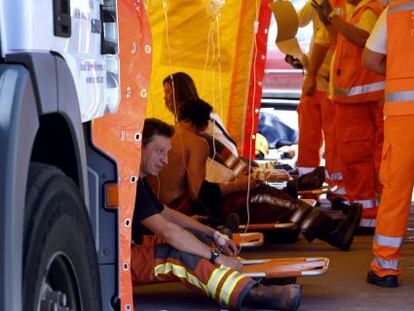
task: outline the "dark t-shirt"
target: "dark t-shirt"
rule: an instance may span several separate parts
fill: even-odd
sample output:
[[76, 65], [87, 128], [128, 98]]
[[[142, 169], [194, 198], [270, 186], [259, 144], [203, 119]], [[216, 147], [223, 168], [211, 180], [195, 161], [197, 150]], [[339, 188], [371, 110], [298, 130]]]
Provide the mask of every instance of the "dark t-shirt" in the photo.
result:
[[155, 196], [151, 189], [148, 185], [143, 179], [139, 178], [137, 188], [135, 205], [133, 218], [132, 225], [132, 240], [136, 243], [141, 243], [143, 235], [148, 234], [153, 234], [147, 229], [140, 223], [147, 218], [154, 215], [159, 214], [164, 210], [164, 206]]

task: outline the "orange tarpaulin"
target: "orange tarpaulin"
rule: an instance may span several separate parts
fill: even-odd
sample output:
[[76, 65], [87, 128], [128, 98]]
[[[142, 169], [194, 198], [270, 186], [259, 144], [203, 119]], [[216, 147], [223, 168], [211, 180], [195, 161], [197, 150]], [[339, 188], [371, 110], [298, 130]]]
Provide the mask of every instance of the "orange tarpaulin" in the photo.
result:
[[119, 253], [119, 266], [121, 310], [133, 310], [133, 302], [130, 269], [131, 223], [135, 201], [136, 183], [130, 178], [139, 176], [139, 171], [141, 144], [140, 140], [145, 113], [151, 72], [152, 49], [150, 29], [145, 10], [142, 2], [133, 0], [120, 0], [118, 3], [120, 55], [121, 69], [121, 101], [118, 112], [114, 114], [107, 115], [94, 121], [92, 129], [93, 141], [96, 146], [103, 150], [117, 162], [119, 195], [119, 242], [120, 246]]

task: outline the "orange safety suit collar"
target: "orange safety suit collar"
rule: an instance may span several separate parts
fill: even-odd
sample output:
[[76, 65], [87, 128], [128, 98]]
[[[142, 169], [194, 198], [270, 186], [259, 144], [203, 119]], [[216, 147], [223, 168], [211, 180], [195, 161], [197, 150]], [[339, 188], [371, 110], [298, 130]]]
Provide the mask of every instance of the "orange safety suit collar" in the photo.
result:
[[[333, 83], [334, 87], [334, 101], [342, 103], [353, 103], [374, 101], [383, 99], [384, 93], [384, 77], [374, 73], [362, 67], [362, 61], [361, 63], [363, 49], [351, 43], [343, 35], [339, 34], [337, 42], [334, 69]], [[375, 0], [372, 0], [354, 11], [350, 19], [350, 23], [356, 25], [359, 21], [362, 15], [366, 10], [371, 9], [378, 17], [384, 8]]]
[[[390, 4], [387, 16], [387, 60], [386, 75], [385, 96], [384, 115], [403, 115], [414, 114], [414, 60], [412, 57], [412, 52], [414, 48], [414, 42], [412, 39], [414, 35], [413, 18], [414, 0], [399, 0]], [[396, 23], [397, 19], [400, 23]]]

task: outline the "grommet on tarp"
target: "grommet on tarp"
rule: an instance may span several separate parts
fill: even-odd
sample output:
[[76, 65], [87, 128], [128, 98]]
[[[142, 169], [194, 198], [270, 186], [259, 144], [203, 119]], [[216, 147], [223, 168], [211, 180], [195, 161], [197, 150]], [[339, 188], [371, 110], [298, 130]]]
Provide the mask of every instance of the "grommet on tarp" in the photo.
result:
[[129, 264], [127, 263], [123, 263], [123, 269], [124, 271], [128, 271], [129, 269]]
[[136, 183], [138, 179], [137, 176], [130, 176], [130, 182], [132, 183]]
[[150, 54], [152, 51], [152, 47], [150, 45], [146, 44], [144, 47], [144, 50], [146, 54]]
[[124, 223], [125, 225], [125, 227], [130, 227], [131, 225], [131, 219], [130, 218], [126, 218]]
[[141, 88], [140, 95], [142, 98], [146, 98], [147, 96], [147, 91], [144, 87], [142, 90]]
[[141, 139], [141, 133], [140, 132], [136, 132], [134, 136], [135, 141], [140, 141]]

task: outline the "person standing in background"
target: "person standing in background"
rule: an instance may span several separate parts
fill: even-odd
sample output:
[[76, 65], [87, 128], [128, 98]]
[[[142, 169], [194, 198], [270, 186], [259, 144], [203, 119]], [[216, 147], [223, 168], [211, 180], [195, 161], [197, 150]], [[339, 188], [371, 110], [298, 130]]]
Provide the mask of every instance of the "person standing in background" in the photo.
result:
[[384, 90], [384, 78], [380, 75], [373, 73], [362, 67], [361, 59], [364, 46], [383, 8], [376, 0], [348, 0], [349, 4], [355, 6], [352, 13], [347, 15], [346, 20], [335, 13], [328, 1], [324, 0], [321, 5], [313, 0], [313, 5], [329, 31], [336, 36], [336, 47], [332, 60], [331, 83], [330, 94], [336, 106], [336, 117], [335, 121], [337, 130], [338, 155], [340, 160], [347, 197], [350, 202], [362, 204], [363, 210], [360, 227], [372, 231], [375, 226], [375, 220], [379, 203], [377, 195], [381, 190], [378, 175], [383, 137], [383, 118], [382, 114]]
[[363, 56], [363, 64], [369, 69], [381, 75], [385, 75], [384, 134], [384, 145], [380, 175], [383, 186], [383, 191], [377, 217], [377, 222], [373, 245], [374, 259], [371, 263], [371, 269], [367, 276], [367, 282], [383, 287], [398, 287], [400, 249], [406, 232], [411, 205], [411, 199], [414, 182], [414, 133], [413, 129], [414, 119], [414, 58], [412, 52], [414, 45], [414, 29], [413, 18], [414, 0], [397, 0], [389, 5], [380, 16], [374, 29], [366, 44]]

